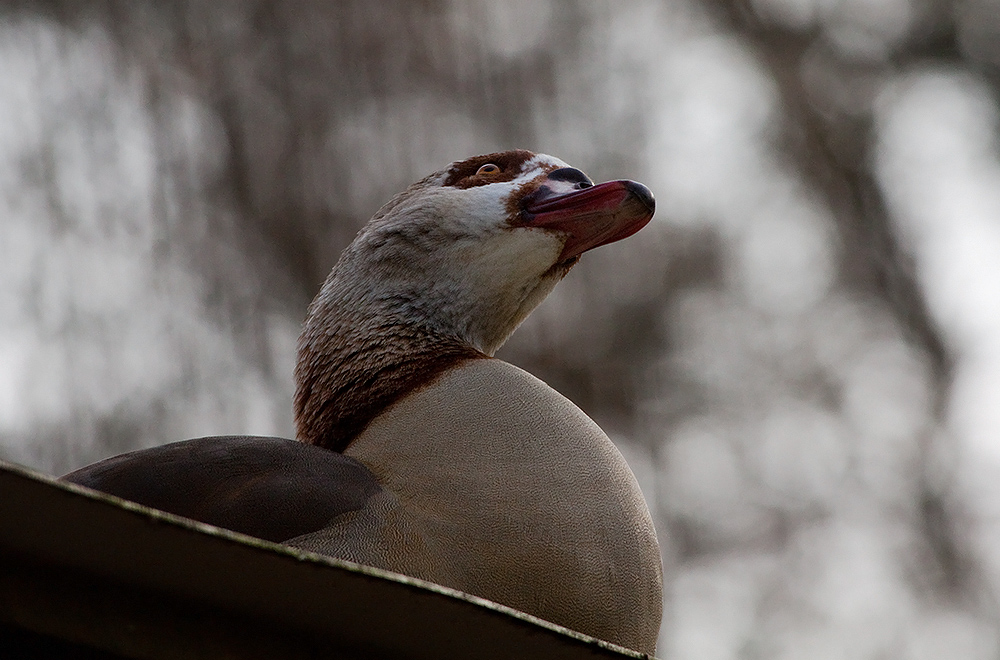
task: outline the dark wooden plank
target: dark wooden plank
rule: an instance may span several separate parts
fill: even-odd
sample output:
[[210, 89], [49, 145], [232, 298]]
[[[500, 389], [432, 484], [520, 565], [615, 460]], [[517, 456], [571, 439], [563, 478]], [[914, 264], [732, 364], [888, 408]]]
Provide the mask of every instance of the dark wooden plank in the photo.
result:
[[14, 465], [0, 465], [0, 623], [51, 640], [64, 640], [85, 648], [142, 658], [239, 657], [340, 657], [437, 659], [452, 658], [579, 660], [598, 658], [644, 657], [462, 593], [382, 571], [303, 552], [174, 516], [56, 480]]

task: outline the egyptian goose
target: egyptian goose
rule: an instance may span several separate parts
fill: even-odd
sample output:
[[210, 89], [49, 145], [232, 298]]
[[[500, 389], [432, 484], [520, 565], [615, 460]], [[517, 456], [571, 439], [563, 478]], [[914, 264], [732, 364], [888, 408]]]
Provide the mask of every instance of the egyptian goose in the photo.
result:
[[627, 180], [595, 184], [582, 172], [551, 156], [516, 150], [470, 158], [422, 179], [382, 207], [344, 252], [309, 309], [299, 342], [294, 405], [298, 440], [240, 436], [203, 438], [120, 455], [70, 473], [64, 479], [176, 514], [302, 549], [390, 570], [471, 593], [567, 627], [642, 652], [653, 653], [661, 618], [661, 562], [651, 517], [631, 471], [610, 440], [586, 414], [542, 381], [492, 355], [587, 250], [630, 236], [651, 220], [655, 201], [646, 186]]

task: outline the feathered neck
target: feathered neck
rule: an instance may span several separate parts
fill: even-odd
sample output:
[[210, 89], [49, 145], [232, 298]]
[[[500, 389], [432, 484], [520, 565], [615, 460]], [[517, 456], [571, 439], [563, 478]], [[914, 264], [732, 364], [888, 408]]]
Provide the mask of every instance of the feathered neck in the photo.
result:
[[[489, 357], [569, 269], [572, 263], [555, 264], [566, 239], [554, 234], [524, 230], [511, 224], [511, 205], [524, 184], [515, 178], [497, 188], [448, 186], [450, 170], [432, 174], [384, 204], [343, 253], [309, 310], [299, 342], [296, 369], [295, 420], [300, 441], [342, 452], [371, 421], [397, 401], [465, 360]], [[536, 178], [556, 166], [555, 162], [533, 168]], [[533, 155], [518, 151], [519, 163]]]
[[486, 358], [485, 354], [456, 338], [440, 334], [427, 327], [393, 315], [345, 308], [343, 301], [321, 294], [311, 304], [298, 346], [294, 408], [298, 440], [339, 452], [344, 451], [372, 420], [405, 395], [432, 382], [445, 371], [469, 359]]

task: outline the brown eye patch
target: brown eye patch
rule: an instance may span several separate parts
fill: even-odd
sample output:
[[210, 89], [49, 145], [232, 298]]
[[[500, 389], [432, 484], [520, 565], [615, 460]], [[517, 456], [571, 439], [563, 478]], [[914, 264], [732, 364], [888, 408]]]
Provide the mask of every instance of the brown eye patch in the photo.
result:
[[[535, 157], [535, 153], [525, 150], [513, 150], [477, 156], [454, 163], [448, 170], [448, 174], [443, 185], [464, 189], [499, 182], [511, 181], [522, 173], [521, 169], [524, 163]], [[499, 170], [479, 172], [484, 165], [495, 165]]]

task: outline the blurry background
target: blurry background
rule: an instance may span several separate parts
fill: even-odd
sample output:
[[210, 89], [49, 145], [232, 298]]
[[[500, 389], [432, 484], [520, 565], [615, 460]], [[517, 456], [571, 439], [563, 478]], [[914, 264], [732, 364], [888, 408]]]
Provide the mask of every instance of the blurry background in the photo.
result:
[[515, 147], [554, 154], [599, 179], [635, 177], [657, 194], [658, 215], [638, 237], [589, 253], [503, 350], [501, 356], [537, 374], [582, 406], [619, 444], [642, 484], [658, 525], [666, 570], [665, 615], [659, 655], [679, 659], [770, 658], [995, 659], [1000, 651], [1000, 157], [997, 138], [1000, 77], [1000, 3], [996, 0], [751, 0], [422, 2], [65, 2], [0, 2], [0, 456], [56, 474], [128, 449], [221, 432], [290, 435], [294, 344], [305, 309], [340, 251], [382, 202], [417, 178], [470, 155]]

